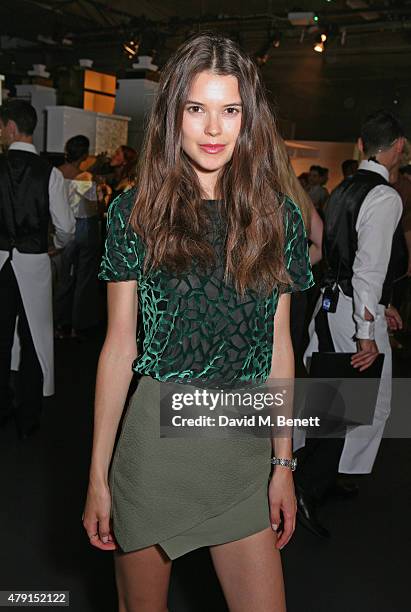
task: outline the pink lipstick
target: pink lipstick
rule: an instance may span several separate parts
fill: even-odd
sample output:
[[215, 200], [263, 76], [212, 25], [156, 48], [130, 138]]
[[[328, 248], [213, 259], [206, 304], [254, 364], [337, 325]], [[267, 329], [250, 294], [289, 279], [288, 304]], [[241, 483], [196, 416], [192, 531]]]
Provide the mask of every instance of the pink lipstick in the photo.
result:
[[201, 149], [208, 153], [213, 154], [215, 154], [221, 152], [225, 147], [225, 145], [217, 144], [203, 144], [205, 145], [200, 145]]

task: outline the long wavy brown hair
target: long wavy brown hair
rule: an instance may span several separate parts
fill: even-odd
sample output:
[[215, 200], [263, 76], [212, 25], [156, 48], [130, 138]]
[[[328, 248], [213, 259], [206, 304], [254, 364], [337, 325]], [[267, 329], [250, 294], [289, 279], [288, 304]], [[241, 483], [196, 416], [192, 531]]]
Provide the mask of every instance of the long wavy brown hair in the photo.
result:
[[199, 266], [206, 268], [214, 261], [214, 252], [210, 243], [205, 239], [206, 215], [202, 201], [205, 197], [190, 159], [181, 148], [183, 113], [193, 79], [199, 72], [208, 71], [220, 75], [236, 76], [243, 106], [241, 127], [231, 160], [221, 170], [217, 180], [215, 197], [222, 199], [227, 223], [225, 281], [232, 282], [240, 296], [249, 288], [267, 296], [277, 286], [281, 287], [290, 281], [284, 263], [284, 233], [283, 192], [293, 197], [289, 161], [256, 66], [251, 58], [239, 48], [235, 42], [221, 35], [205, 32], [189, 38], [175, 53], [163, 68], [148, 124], [138, 170], [136, 199], [130, 219], [133, 229], [141, 235], [146, 245], [145, 271], [163, 266], [178, 273], [189, 269], [195, 260]]
[[135, 174], [138, 156], [137, 151], [131, 147], [126, 145], [122, 145], [118, 148], [120, 148], [123, 154], [125, 165], [121, 169], [121, 173], [120, 180], [127, 179], [132, 180], [135, 178]]

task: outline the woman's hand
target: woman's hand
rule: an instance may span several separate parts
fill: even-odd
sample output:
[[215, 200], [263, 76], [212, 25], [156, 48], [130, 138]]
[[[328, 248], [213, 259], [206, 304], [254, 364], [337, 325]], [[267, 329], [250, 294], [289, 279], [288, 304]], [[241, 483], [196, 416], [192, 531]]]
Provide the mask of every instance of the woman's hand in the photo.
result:
[[[276, 466], [270, 481], [268, 492], [271, 522], [273, 530], [277, 532], [279, 536], [277, 540], [276, 547], [281, 550], [289, 541], [295, 529], [297, 504], [295, 496], [292, 472], [289, 468], [281, 466]], [[283, 522], [282, 531], [278, 533], [276, 529], [280, 526], [281, 520], [280, 510], [283, 515]]]
[[110, 517], [111, 503], [111, 497], [108, 485], [104, 484], [96, 485], [90, 482], [88, 488], [87, 497], [84, 512], [82, 518], [83, 524], [92, 545], [103, 550], [114, 550], [118, 548], [117, 544], [112, 533]]

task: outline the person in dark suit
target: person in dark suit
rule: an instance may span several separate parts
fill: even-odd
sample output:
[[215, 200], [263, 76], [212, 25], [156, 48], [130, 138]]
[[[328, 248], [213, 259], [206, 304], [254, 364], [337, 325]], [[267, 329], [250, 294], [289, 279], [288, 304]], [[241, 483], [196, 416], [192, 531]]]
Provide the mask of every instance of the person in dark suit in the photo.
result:
[[[39, 428], [42, 409], [42, 396], [53, 395], [54, 389], [53, 330], [51, 268], [48, 247], [49, 221], [53, 223], [55, 229], [54, 242], [56, 248], [63, 248], [74, 236], [74, 216], [67, 202], [62, 174], [38, 155], [33, 143], [32, 136], [37, 123], [36, 111], [29, 103], [19, 100], [12, 100], [0, 107], [0, 127], [3, 138], [9, 147], [7, 155], [0, 160], [0, 399], [0, 426], [4, 426], [10, 418], [14, 417], [20, 437], [26, 438]], [[11, 392], [11, 369], [18, 370], [15, 392]]]
[[[310, 342], [304, 356], [307, 365], [313, 352], [354, 353], [350, 364], [361, 372], [370, 367], [382, 352], [385, 356], [372, 425], [364, 425], [348, 428], [344, 438], [310, 438], [305, 441], [295, 440], [295, 447], [301, 448], [299, 472], [296, 476], [299, 521], [319, 536], [329, 536], [328, 532], [319, 522], [316, 515], [316, 504], [330, 489], [342, 496], [356, 494], [356, 488], [337, 481], [338, 474], [371, 474], [390, 409], [391, 397], [391, 350], [387, 329], [388, 307], [391, 301], [393, 285], [404, 248], [404, 238], [400, 222], [403, 207], [400, 196], [389, 184], [389, 174], [401, 157], [405, 141], [403, 128], [397, 118], [384, 110], [371, 114], [363, 123], [358, 144], [365, 157], [356, 173], [344, 180], [332, 193], [325, 209], [324, 240], [324, 252], [328, 268], [322, 283], [322, 293], [315, 308], [309, 328]], [[334, 291], [335, 309], [327, 311], [327, 301], [323, 297], [325, 289]]]

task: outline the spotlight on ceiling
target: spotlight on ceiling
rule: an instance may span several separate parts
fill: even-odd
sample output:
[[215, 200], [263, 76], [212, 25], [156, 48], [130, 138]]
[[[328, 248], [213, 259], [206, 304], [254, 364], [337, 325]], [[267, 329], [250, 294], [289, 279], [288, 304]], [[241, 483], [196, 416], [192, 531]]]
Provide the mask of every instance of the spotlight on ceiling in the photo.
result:
[[315, 52], [322, 53], [325, 51], [325, 44], [327, 40], [327, 34], [323, 32], [316, 38], [315, 43], [313, 49]]
[[261, 66], [266, 64], [270, 57], [270, 53], [273, 48], [279, 48], [281, 43], [281, 33], [274, 30], [269, 32], [268, 39], [264, 46], [261, 49], [259, 53], [257, 53], [256, 58], [257, 63]]
[[122, 44], [122, 48], [125, 53], [129, 59], [132, 59], [138, 54], [140, 42], [132, 38], [132, 40], [126, 41]]
[[269, 54], [268, 51], [264, 51], [263, 49], [263, 51], [257, 54], [255, 58], [258, 65], [261, 66], [265, 65], [267, 62], [269, 58]]
[[281, 44], [281, 33], [277, 31], [274, 31], [271, 35], [271, 43], [274, 48], [279, 48]]

